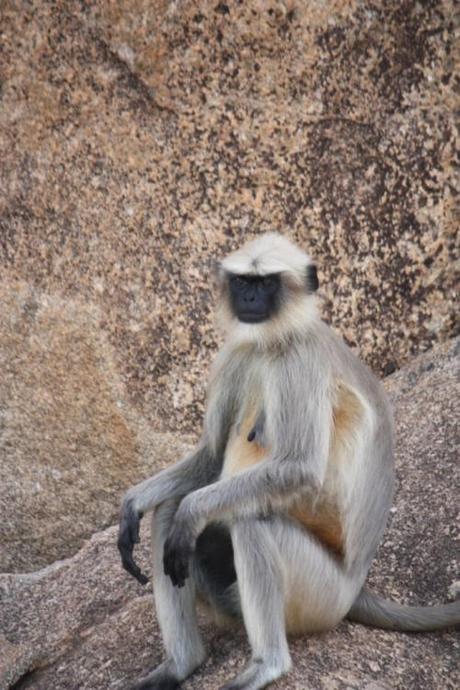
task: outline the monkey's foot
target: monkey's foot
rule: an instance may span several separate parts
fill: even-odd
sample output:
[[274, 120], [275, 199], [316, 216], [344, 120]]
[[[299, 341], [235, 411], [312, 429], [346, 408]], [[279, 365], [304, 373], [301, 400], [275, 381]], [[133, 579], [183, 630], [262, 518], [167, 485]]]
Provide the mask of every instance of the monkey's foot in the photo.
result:
[[282, 661], [278, 663], [271, 661], [269, 663], [255, 658], [244, 671], [219, 690], [260, 690], [265, 687], [288, 671], [290, 667], [290, 660]]
[[173, 664], [171, 659], [166, 659], [147, 676], [141, 679], [132, 685], [128, 690], [177, 690], [180, 686], [180, 682], [173, 670]]
[[178, 690], [183, 680], [193, 673], [197, 667], [202, 664], [206, 657], [206, 652], [201, 646], [194, 650], [194, 657], [190, 658], [182, 668], [178, 669], [171, 657], [167, 658], [148, 675], [130, 686], [129, 690]]
[[129, 690], [177, 690], [180, 686], [180, 682], [172, 676], [154, 677], [151, 675], [131, 686]]

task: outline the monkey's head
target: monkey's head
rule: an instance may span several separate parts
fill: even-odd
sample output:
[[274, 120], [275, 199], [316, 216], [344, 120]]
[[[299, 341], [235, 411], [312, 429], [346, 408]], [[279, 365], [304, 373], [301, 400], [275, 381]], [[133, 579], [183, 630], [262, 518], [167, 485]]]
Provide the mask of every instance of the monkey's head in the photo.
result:
[[219, 266], [219, 277], [221, 288], [221, 304], [219, 313], [225, 329], [239, 340], [248, 341], [255, 341], [262, 344], [288, 338], [297, 332], [304, 332], [316, 314], [314, 294], [318, 287], [316, 267], [308, 256], [286, 238], [278, 234], [272, 233], [262, 236], [250, 242], [224, 259]]

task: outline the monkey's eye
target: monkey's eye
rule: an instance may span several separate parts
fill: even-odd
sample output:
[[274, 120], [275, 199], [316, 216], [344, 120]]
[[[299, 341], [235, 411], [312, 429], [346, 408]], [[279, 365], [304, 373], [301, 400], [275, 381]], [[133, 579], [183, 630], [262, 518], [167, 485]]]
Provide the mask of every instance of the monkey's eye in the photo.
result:
[[275, 286], [276, 284], [276, 279], [272, 276], [264, 276], [262, 280], [262, 285], [267, 288], [271, 288]]
[[247, 282], [244, 277], [238, 275], [234, 275], [233, 277], [232, 275], [231, 281], [234, 286], [238, 288], [241, 288], [245, 286]]

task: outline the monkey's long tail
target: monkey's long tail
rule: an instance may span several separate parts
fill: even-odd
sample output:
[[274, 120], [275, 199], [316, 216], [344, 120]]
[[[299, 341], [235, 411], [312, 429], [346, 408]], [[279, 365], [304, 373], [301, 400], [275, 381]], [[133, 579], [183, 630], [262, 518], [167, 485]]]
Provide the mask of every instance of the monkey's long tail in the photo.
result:
[[460, 625], [460, 600], [445, 605], [421, 607], [407, 606], [383, 599], [364, 588], [358, 596], [346, 617], [353, 621], [375, 627], [399, 631], [416, 632], [431, 631]]

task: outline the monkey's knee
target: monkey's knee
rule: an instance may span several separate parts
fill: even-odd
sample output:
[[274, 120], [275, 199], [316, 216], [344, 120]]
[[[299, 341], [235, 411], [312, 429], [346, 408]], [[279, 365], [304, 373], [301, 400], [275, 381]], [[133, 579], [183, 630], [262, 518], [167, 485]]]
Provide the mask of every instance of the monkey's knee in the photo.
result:
[[274, 528], [277, 518], [272, 517], [266, 518], [245, 518], [235, 521], [231, 529], [231, 536], [235, 552], [241, 549], [250, 557], [263, 557], [274, 556], [278, 550], [274, 536]]
[[273, 531], [276, 518], [244, 519], [236, 521], [232, 526], [231, 532], [235, 557], [235, 566], [240, 588], [241, 589], [253, 588], [261, 579], [269, 581], [281, 591], [284, 589], [285, 577], [285, 568], [280, 550], [275, 540]]

